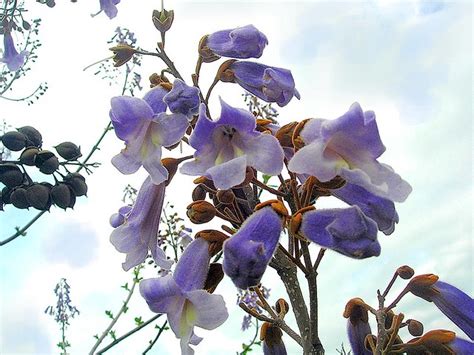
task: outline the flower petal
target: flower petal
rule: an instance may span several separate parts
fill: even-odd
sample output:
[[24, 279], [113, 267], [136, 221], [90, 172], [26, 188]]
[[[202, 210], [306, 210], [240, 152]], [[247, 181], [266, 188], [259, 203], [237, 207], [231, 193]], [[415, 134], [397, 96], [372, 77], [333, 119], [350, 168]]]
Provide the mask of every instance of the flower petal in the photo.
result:
[[[145, 300], [152, 311], [156, 313], [169, 313], [177, 315], [181, 314], [185, 299], [179, 287], [171, 275], [167, 275], [167, 276], [142, 280], [139, 285], [140, 293]], [[176, 322], [170, 322], [170, 326], [172, 324], [176, 327]]]
[[169, 115], [165, 113], [159, 113], [155, 118], [152, 123], [151, 130], [152, 140], [155, 145], [159, 145], [167, 147], [175, 144], [180, 141], [183, 137], [189, 124], [188, 120], [186, 116], [182, 114], [173, 114]]
[[262, 134], [258, 136], [249, 138], [245, 145], [245, 151], [247, 158], [247, 164], [251, 166], [265, 174], [272, 175], [276, 175], [280, 174], [283, 168], [283, 163], [284, 155], [283, 150], [276, 138], [269, 134]]
[[143, 99], [151, 108], [155, 115], [156, 114], [161, 113], [166, 111], [166, 104], [163, 99], [164, 99], [164, 96], [169, 92], [160, 86], [156, 86], [150, 90], [144, 95]]
[[210, 258], [209, 249], [209, 243], [201, 237], [193, 241], [184, 251], [177, 263], [173, 276], [180, 288], [184, 291], [189, 291], [202, 288], [204, 286], [209, 268], [209, 262]]
[[111, 98], [111, 104], [110, 117], [117, 137], [124, 141], [128, 141], [131, 137], [135, 136], [137, 131], [140, 130], [144, 120], [151, 120], [153, 117], [153, 110], [144, 100], [134, 97], [122, 96]]
[[195, 317], [194, 325], [209, 330], [215, 329], [224, 323], [228, 317], [228, 312], [223, 297], [220, 295], [209, 294], [206, 290], [196, 290], [186, 293], [186, 296], [193, 305], [196, 313]]
[[246, 168], [247, 164], [247, 160], [246, 156], [242, 156], [221, 164], [214, 166], [207, 170], [207, 174], [211, 177], [216, 188], [225, 190], [237, 185], [243, 182], [245, 178]]

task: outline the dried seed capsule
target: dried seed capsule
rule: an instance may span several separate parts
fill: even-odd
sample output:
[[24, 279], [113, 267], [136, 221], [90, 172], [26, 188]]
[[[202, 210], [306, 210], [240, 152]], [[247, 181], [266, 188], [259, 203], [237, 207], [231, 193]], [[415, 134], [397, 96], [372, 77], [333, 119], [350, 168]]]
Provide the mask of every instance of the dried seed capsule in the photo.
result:
[[44, 211], [49, 209], [51, 205], [51, 199], [50, 194], [51, 188], [51, 184], [47, 183], [36, 183], [27, 188], [27, 200], [30, 205], [36, 209]]
[[82, 156], [80, 149], [77, 145], [71, 142], [64, 142], [55, 147], [55, 148], [58, 153], [63, 159], [68, 160], [75, 160]]
[[29, 207], [30, 207], [30, 205], [27, 199], [27, 192], [25, 188], [19, 187], [20, 188], [15, 188], [12, 192], [10, 196], [10, 201], [12, 205], [19, 209], [25, 209]]
[[4, 187], [0, 192], [0, 206], [1, 204], [1, 203], [6, 204], [10, 204], [11, 202], [10, 197], [11, 199], [11, 195], [12, 189], [8, 188], [9, 187]]
[[76, 197], [83, 196], [87, 194], [88, 187], [87, 186], [84, 176], [78, 173], [73, 173], [69, 174], [65, 177], [64, 182], [70, 186]]
[[73, 208], [76, 201], [76, 197], [74, 193], [70, 187], [65, 183], [60, 183], [56, 185], [51, 189], [51, 194], [52, 202], [59, 207], [64, 209], [69, 208]]
[[406, 322], [408, 325], [408, 329], [409, 333], [413, 336], [420, 336], [423, 334], [424, 328], [422, 323], [416, 320], [412, 319], [408, 319]]
[[27, 139], [27, 147], [32, 146], [34, 146], [40, 148], [42, 145], [42, 136], [38, 130], [33, 127], [29, 126], [26, 126], [16, 129], [21, 133], [25, 135]]
[[220, 203], [224, 204], [229, 205], [233, 203], [235, 199], [235, 196], [232, 190], [219, 190], [216, 195], [217, 198]]
[[25, 165], [32, 166], [36, 165], [34, 161], [36, 156], [39, 152], [39, 149], [35, 147], [28, 147], [21, 153], [20, 158], [20, 162]]
[[25, 135], [19, 132], [13, 131], [11, 131], [6, 133], [1, 137], [1, 141], [6, 148], [12, 151], [19, 151], [25, 148], [27, 141]]
[[12, 163], [4, 163], [0, 165], [0, 182], [6, 186], [11, 188], [19, 185], [23, 183], [24, 179], [23, 173], [21, 171], [18, 166]]
[[195, 201], [201, 200], [205, 200], [207, 193], [205, 189], [200, 184], [195, 187], [192, 193], [192, 200]]
[[153, 23], [156, 28], [156, 29], [162, 33], [164, 33], [170, 29], [174, 20], [174, 11], [172, 10], [168, 11], [164, 9], [162, 11], [154, 10], [152, 14], [152, 19]]
[[41, 172], [45, 174], [51, 174], [57, 170], [59, 166], [59, 161], [57, 157], [52, 152], [45, 150], [43, 150], [38, 153], [35, 157], [34, 162], [35, 162], [35, 166], [38, 167]]
[[206, 223], [212, 220], [215, 216], [217, 211], [213, 205], [206, 201], [200, 200], [201, 201], [196, 201], [190, 204], [187, 208], [187, 215], [192, 223], [199, 224]]

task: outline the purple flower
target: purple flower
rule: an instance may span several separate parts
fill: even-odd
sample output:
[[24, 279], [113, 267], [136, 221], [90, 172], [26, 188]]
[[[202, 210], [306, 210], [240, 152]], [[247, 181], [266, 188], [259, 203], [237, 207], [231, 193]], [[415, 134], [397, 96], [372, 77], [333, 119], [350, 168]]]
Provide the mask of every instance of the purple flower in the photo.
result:
[[169, 173], [161, 163], [161, 146], [171, 146], [181, 140], [188, 126], [187, 117], [181, 114], [174, 114], [168, 115], [163, 111], [167, 109], [162, 97], [168, 92], [160, 87], [155, 87], [146, 94], [143, 99], [125, 96], [112, 97], [110, 115], [117, 137], [125, 142], [126, 148], [112, 159], [112, 163], [122, 174], [131, 174], [135, 172], [143, 165], [155, 184], [159, 184], [167, 179]]
[[164, 252], [157, 244], [160, 219], [165, 193], [165, 182], [158, 185], [153, 184], [149, 176], [141, 187], [136, 200], [132, 208], [128, 206], [120, 208], [119, 213], [111, 216], [111, 224], [115, 228], [110, 237], [111, 242], [119, 252], [127, 254], [126, 260], [122, 265], [125, 271], [145, 261], [149, 251], [150, 251], [157, 265], [164, 269], [168, 269], [172, 266], [172, 261], [168, 260]]
[[121, 0], [100, 0], [100, 7], [101, 11], [104, 11], [107, 16], [111, 19], [115, 17], [116, 17], [118, 11], [116, 5], [121, 2], [119, 1]]
[[347, 304], [343, 316], [348, 319], [347, 324], [347, 332], [351, 347], [354, 355], [370, 355], [373, 353], [365, 348], [365, 339], [367, 335], [371, 334], [370, 324], [368, 322], [368, 315], [367, 306], [363, 300], [359, 298], [353, 298]]
[[283, 167], [283, 151], [277, 139], [269, 134], [264, 134], [256, 131], [256, 118], [248, 111], [231, 107], [221, 100], [222, 109], [220, 119], [216, 121], [210, 120], [206, 114], [206, 106], [202, 103], [198, 120], [189, 141], [191, 146], [196, 149], [193, 161], [187, 162], [180, 168], [181, 173], [189, 175], [204, 175], [212, 179], [216, 188], [223, 189], [228, 189], [243, 182], [245, 178], [246, 167], [250, 166], [267, 175], [278, 175]]
[[375, 119], [375, 114], [371, 111], [363, 112], [359, 104], [354, 102], [347, 113], [335, 120], [313, 119], [307, 122], [300, 135], [306, 145], [295, 153], [289, 164], [289, 169], [296, 173], [313, 175], [321, 181], [328, 181], [339, 175], [351, 183], [362, 187], [372, 194], [397, 202], [403, 202], [411, 192], [411, 186], [405, 181], [389, 166], [378, 162], [377, 158], [386, 150], [381, 141]]
[[28, 51], [24, 50], [18, 53], [15, 47], [11, 33], [7, 29], [4, 35], [4, 50], [2, 59], [0, 61], [6, 64], [8, 69], [11, 71], [16, 71], [24, 65], [26, 57], [29, 53]]
[[246, 61], [237, 61], [229, 66], [229, 70], [232, 72], [234, 81], [252, 94], [267, 102], [275, 102], [281, 107], [287, 105], [294, 96], [300, 100], [300, 95], [296, 89], [293, 77], [290, 71], [286, 69], [273, 67], [258, 63]]
[[181, 348], [182, 354], [193, 354], [194, 352], [189, 344], [197, 345], [202, 339], [194, 335], [194, 325], [211, 331], [224, 323], [228, 316], [223, 296], [211, 294], [201, 288], [204, 287], [209, 268], [210, 255], [208, 250], [209, 244], [204, 238], [198, 238], [193, 241], [184, 251], [177, 264], [174, 273], [163, 277], [143, 280], [140, 284], [140, 292], [153, 312], [167, 314], [169, 324], [177, 338], [181, 338]]
[[[438, 281], [438, 276], [429, 274], [427, 275], [420, 275], [412, 279], [407, 286], [408, 290], [415, 295], [435, 304], [436, 307], [455, 324], [468, 335], [471, 340], [474, 340], [474, 300], [462, 291], [455, 287], [442, 281]], [[421, 282], [425, 280], [431, 280], [436, 282]]]
[[404, 350], [404, 353], [411, 354], [445, 354], [468, 355], [472, 355], [474, 352], [474, 343], [457, 337], [455, 333], [448, 330], [438, 329], [427, 332], [423, 336], [412, 339], [405, 344], [396, 344], [391, 348], [395, 350]]
[[263, 355], [287, 355], [287, 353], [282, 337], [283, 334], [281, 329], [277, 326], [266, 322], [261, 326], [261, 340], [263, 336]]
[[255, 212], [248, 218], [244, 222], [237, 233], [224, 242], [223, 248], [224, 252], [223, 270], [232, 280], [236, 286], [242, 289], [257, 285], [260, 281], [277, 247], [282, 229], [282, 222], [280, 217], [271, 206], [267, 206]]
[[200, 102], [199, 95], [199, 89], [195, 87], [189, 87], [186, 83], [179, 79], [175, 79], [172, 90], [164, 96], [163, 100], [168, 106], [168, 107], [172, 113], [179, 113], [188, 116], [188, 117], [197, 114], [198, 112]]
[[325, 248], [328, 248], [347, 256], [354, 258], [361, 259], [380, 255], [381, 248], [377, 240], [377, 226], [375, 222], [363, 214], [359, 207], [354, 206], [342, 209], [323, 209], [304, 212], [300, 232], [307, 238]]
[[387, 199], [375, 195], [369, 192], [365, 189], [357, 185], [347, 183], [341, 188], [330, 191], [332, 194], [341, 200], [349, 204], [358, 206], [366, 216], [370, 218], [376, 222], [380, 231], [389, 236], [395, 230], [395, 224], [400, 221], [393, 202]]
[[456, 337], [454, 340], [447, 344], [454, 352], [455, 354], [460, 355], [470, 355], [474, 354], [474, 343], [471, 342], [463, 339], [459, 338]]
[[251, 58], [259, 58], [262, 54], [265, 47], [268, 43], [268, 41], [265, 35], [252, 25], [249, 25], [233, 29], [224, 30], [213, 33], [208, 36], [206, 44], [209, 49], [216, 54], [220, 56], [242, 59]]

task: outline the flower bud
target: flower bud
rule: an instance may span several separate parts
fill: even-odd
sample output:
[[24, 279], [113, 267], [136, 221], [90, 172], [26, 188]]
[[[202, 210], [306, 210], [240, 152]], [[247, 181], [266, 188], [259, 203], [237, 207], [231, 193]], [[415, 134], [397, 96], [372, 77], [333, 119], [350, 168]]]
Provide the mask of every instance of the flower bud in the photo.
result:
[[424, 328], [422, 323], [416, 320], [412, 319], [408, 319], [406, 322], [408, 325], [408, 329], [409, 333], [413, 336], [420, 336], [423, 334]]
[[227, 205], [231, 205], [234, 201], [235, 200], [235, 196], [232, 190], [219, 190], [216, 195], [217, 198], [220, 203]]
[[40, 148], [42, 145], [42, 136], [38, 130], [33, 127], [29, 126], [25, 126], [17, 129], [17, 131], [25, 135], [27, 139], [27, 147], [34, 146]]
[[51, 185], [48, 183], [36, 183], [27, 188], [27, 200], [30, 205], [36, 209], [43, 211], [50, 209], [51, 203], [50, 190], [51, 192]]
[[39, 149], [35, 147], [31, 147], [24, 149], [20, 156], [20, 162], [25, 165], [29, 166], [33, 166], [35, 165], [34, 160], [35, 160], [35, 156], [39, 153]]
[[59, 166], [59, 161], [57, 157], [51, 152], [47, 150], [43, 150], [38, 153], [35, 157], [34, 162], [36, 167], [38, 167], [41, 172], [45, 174], [51, 174], [57, 170]]
[[114, 55], [113, 54], [114, 67], [118, 67], [121, 66], [129, 61], [133, 56], [136, 52], [136, 50], [132, 47], [126, 44], [117, 44], [119, 45], [109, 48], [113, 53]]
[[2, 163], [0, 166], [0, 182], [6, 186], [11, 188], [19, 185], [24, 182], [24, 177], [21, 171], [18, 166], [12, 163]]
[[210, 265], [206, 281], [204, 286], [204, 290], [208, 291], [209, 293], [213, 293], [218, 285], [222, 280], [224, 276], [224, 271], [223, 273], [222, 265], [219, 263], [212, 263]]
[[400, 278], [401, 277], [403, 279], [409, 279], [414, 276], [414, 271], [410, 266], [406, 265], [399, 267], [396, 272]]
[[64, 159], [69, 161], [70, 160], [76, 160], [80, 157], [82, 156], [80, 149], [77, 145], [71, 142], [64, 142], [55, 147], [55, 148], [59, 155]]
[[70, 186], [76, 197], [82, 196], [87, 194], [87, 192], [88, 188], [84, 178], [81, 174], [77, 173], [73, 173], [69, 174], [65, 177], [64, 182]]
[[51, 194], [52, 202], [59, 207], [65, 209], [69, 208], [73, 208], [76, 201], [76, 197], [70, 186], [65, 183], [60, 183], [56, 185], [51, 189]]
[[164, 33], [170, 29], [174, 20], [174, 11], [172, 10], [168, 11], [164, 9], [162, 11], [154, 10], [152, 14], [152, 20], [154, 25], [156, 29], [162, 33]]
[[289, 304], [283, 298], [279, 298], [275, 305], [275, 309], [278, 314], [281, 315], [281, 314], [286, 315], [289, 311]]
[[203, 188], [201, 184], [195, 187], [192, 193], [192, 200], [195, 201], [201, 200], [205, 200], [205, 199], [207, 195], [207, 191]]
[[188, 205], [187, 210], [187, 215], [191, 221], [196, 224], [206, 223], [210, 221], [214, 218], [216, 214], [216, 210], [213, 205], [206, 201], [201, 200], [199, 201], [195, 201]]
[[26, 139], [25, 135], [19, 132], [13, 131], [11, 131], [6, 133], [1, 137], [1, 141], [4, 146], [8, 149], [12, 151], [19, 151], [25, 148], [26, 144]]
[[10, 203], [14, 206], [19, 209], [25, 209], [31, 206], [28, 202], [25, 188], [19, 187], [20, 188], [15, 188], [12, 192], [10, 196]]
[[263, 350], [264, 354], [287, 354], [285, 346], [282, 339], [283, 333], [279, 327], [268, 322], [264, 322], [261, 327], [260, 332], [260, 338], [263, 342]]

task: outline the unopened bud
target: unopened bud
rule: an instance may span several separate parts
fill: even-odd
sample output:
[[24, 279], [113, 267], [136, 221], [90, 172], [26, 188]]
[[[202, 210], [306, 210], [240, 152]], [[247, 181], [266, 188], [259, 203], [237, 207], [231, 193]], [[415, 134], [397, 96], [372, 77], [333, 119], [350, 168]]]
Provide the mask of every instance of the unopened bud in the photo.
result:
[[76, 197], [82, 196], [87, 194], [87, 192], [88, 188], [84, 178], [81, 174], [77, 173], [70, 173], [72, 174], [68, 174], [64, 180], [64, 182], [70, 186]]
[[280, 315], [286, 315], [289, 311], [289, 304], [282, 298], [281, 298], [276, 302], [275, 307], [276, 312]]
[[35, 165], [34, 160], [35, 160], [35, 156], [39, 153], [39, 149], [35, 147], [30, 147], [28, 148], [27, 148], [21, 153], [20, 158], [20, 162], [25, 165], [29, 166], [33, 166]]
[[7, 187], [14, 187], [19, 185], [23, 183], [24, 179], [23, 173], [21, 171], [18, 166], [12, 163], [2, 163], [0, 166], [0, 182], [4, 184]]
[[198, 238], [202, 238], [209, 242], [210, 243], [209, 248], [209, 252], [211, 257], [215, 255], [222, 250], [223, 242], [229, 238], [226, 234], [216, 230], [204, 230], [199, 232], [195, 235], [196, 240]]
[[187, 210], [187, 215], [191, 221], [196, 224], [206, 223], [212, 220], [215, 216], [217, 211], [214, 206], [210, 203], [206, 201], [200, 200], [202, 201], [195, 201], [188, 205]]
[[68, 160], [75, 160], [82, 156], [80, 149], [77, 145], [71, 142], [64, 142], [55, 147], [55, 148], [58, 153], [63, 159]]
[[25, 209], [31, 206], [28, 202], [26, 193], [26, 189], [20, 187], [15, 189], [11, 192], [10, 199], [10, 203], [14, 206], [19, 209]]
[[42, 136], [40, 132], [36, 129], [33, 127], [29, 126], [25, 126], [17, 129], [18, 131], [19, 132], [25, 135], [27, 139], [27, 147], [32, 146], [34, 146], [40, 148], [42, 145]]
[[36, 209], [44, 211], [49, 209], [51, 205], [51, 196], [50, 198], [51, 185], [47, 183], [34, 184], [27, 188], [27, 200], [30, 205]]
[[414, 275], [414, 271], [410, 266], [406, 265], [399, 267], [396, 272], [400, 278], [401, 277], [403, 279], [409, 279]]
[[162, 11], [154, 10], [152, 14], [152, 20], [154, 25], [156, 29], [162, 33], [164, 33], [170, 29], [174, 20], [174, 11], [172, 10], [168, 11], [164, 9]]
[[76, 198], [71, 188], [65, 183], [60, 183], [56, 185], [51, 189], [51, 194], [52, 202], [59, 207], [65, 209], [69, 208], [73, 208], [76, 201]]
[[25, 148], [27, 142], [26, 139], [25, 135], [19, 132], [15, 131], [11, 131], [6, 133], [1, 137], [1, 141], [4, 146], [8, 149], [12, 151], [19, 151]]
[[423, 334], [424, 328], [423, 324], [420, 322], [416, 320], [412, 319], [408, 319], [406, 322], [408, 326], [407, 326], [409, 333], [413, 336], [420, 336]]
[[218, 263], [212, 263], [210, 265], [204, 288], [206, 290], [210, 293], [214, 292], [218, 285], [222, 280], [224, 276], [224, 273], [222, 268], [222, 264]]
[[203, 188], [201, 184], [195, 187], [192, 193], [192, 200], [194, 201], [203, 200], [206, 198], [207, 194], [207, 192], [204, 187]]
[[136, 50], [132, 47], [126, 44], [117, 44], [119, 45], [109, 48], [113, 53], [114, 55], [113, 54], [114, 67], [118, 67], [121, 66], [129, 61], [133, 56], [136, 52]]
[[231, 205], [234, 201], [235, 200], [235, 196], [232, 190], [219, 190], [216, 195], [217, 198], [220, 203], [227, 205]]
[[34, 162], [36, 167], [38, 167], [41, 172], [45, 174], [51, 174], [57, 170], [59, 166], [59, 161], [55, 154], [50, 151], [47, 150], [43, 150], [38, 153], [35, 157]]

